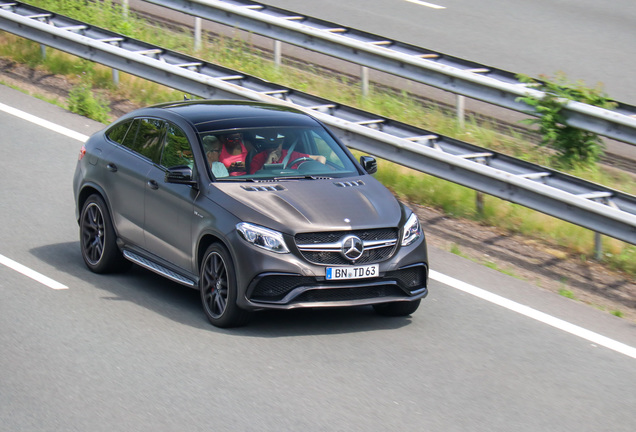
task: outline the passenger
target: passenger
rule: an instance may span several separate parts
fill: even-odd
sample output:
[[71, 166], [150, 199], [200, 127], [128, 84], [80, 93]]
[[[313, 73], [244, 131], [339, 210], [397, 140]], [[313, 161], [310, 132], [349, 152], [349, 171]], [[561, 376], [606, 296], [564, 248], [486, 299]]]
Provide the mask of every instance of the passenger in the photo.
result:
[[[285, 159], [288, 153], [288, 150], [282, 148], [283, 143], [283, 139], [277, 138], [270, 138], [270, 142], [275, 141], [279, 143], [276, 147], [264, 150], [254, 155], [250, 163], [250, 174], [252, 174], [259, 170], [266, 164], [273, 164], [282, 163]], [[293, 150], [287, 161], [288, 163], [300, 158], [310, 158], [324, 164], [326, 163], [326, 157], [321, 155], [311, 155], [294, 151]], [[302, 163], [302, 161], [294, 164], [294, 166], [290, 166], [287, 168], [296, 169]]]
[[223, 144], [218, 160], [224, 164], [231, 176], [237, 176], [246, 174], [246, 169], [245, 162], [247, 157], [248, 151], [243, 141], [242, 134], [237, 132], [232, 133], [221, 136], [221, 141]]
[[229, 176], [229, 172], [223, 163], [219, 162], [219, 159], [222, 148], [222, 144], [214, 135], [208, 135], [203, 138], [203, 145], [204, 149], [211, 171], [215, 178], [224, 177]]

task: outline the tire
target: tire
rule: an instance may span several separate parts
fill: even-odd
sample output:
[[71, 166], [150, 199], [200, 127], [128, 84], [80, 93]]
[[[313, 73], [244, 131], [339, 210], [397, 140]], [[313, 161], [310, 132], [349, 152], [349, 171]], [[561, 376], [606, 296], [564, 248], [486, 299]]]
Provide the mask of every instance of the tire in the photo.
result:
[[417, 300], [408, 302], [395, 302], [379, 304], [373, 305], [375, 310], [379, 315], [396, 317], [401, 316], [407, 316], [413, 314], [418, 308], [422, 299]]
[[108, 209], [104, 201], [99, 195], [93, 194], [84, 202], [80, 218], [80, 244], [82, 256], [87, 267], [92, 271], [96, 273], [106, 273], [126, 270], [130, 267], [131, 263], [124, 258], [116, 243], [116, 237]]
[[224, 328], [238, 327], [246, 324], [251, 316], [250, 312], [239, 308], [236, 303], [237, 295], [236, 273], [230, 254], [221, 244], [215, 243], [206, 250], [200, 270], [200, 279], [199, 284], [202, 304], [204, 312], [210, 323], [217, 327]]

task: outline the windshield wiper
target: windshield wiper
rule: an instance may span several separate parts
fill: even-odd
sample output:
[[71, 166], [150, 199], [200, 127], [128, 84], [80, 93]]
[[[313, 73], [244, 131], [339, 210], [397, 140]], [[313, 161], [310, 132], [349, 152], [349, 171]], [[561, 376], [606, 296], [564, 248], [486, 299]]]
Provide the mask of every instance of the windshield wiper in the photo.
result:
[[307, 179], [311, 180], [328, 179], [332, 179], [332, 177], [324, 176], [305, 175], [301, 176], [302, 175], [298, 175], [296, 176], [292, 176], [274, 177], [275, 182], [276, 181], [289, 180], [302, 180]]
[[241, 182], [254, 182], [258, 181], [253, 178], [232, 177], [231, 177], [227, 176], [229, 177], [222, 177], [216, 178], [216, 181], [222, 181]]

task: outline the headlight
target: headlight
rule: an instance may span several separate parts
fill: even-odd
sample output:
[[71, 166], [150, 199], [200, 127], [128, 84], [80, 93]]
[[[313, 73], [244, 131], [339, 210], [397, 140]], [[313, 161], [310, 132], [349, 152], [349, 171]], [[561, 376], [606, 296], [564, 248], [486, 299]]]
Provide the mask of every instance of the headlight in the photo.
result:
[[419, 221], [414, 212], [408, 219], [404, 226], [402, 240], [401, 245], [406, 246], [410, 245], [422, 236], [422, 232]]
[[258, 247], [277, 253], [288, 253], [289, 251], [281, 233], [267, 228], [243, 222], [236, 224], [236, 227], [242, 238], [248, 242]]

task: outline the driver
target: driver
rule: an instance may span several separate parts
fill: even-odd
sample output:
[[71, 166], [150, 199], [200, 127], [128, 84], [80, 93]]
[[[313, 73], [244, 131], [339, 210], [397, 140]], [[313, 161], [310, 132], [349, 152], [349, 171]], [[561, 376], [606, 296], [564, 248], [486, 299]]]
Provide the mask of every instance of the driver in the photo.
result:
[[218, 160], [223, 163], [229, 172], [230, 176], [246, 175], [246, 169], [245, 162], [248, 152], [243, 140], [243, 135], [239, 132], [234, 132], [220, 136], [222, 145]]
[[[253, 156], [250, 165], [250, 174], [252, 174], [259, 170], [266, 164], [271, 164], [282, 163], [288, 154], [288, 150], [282, 148], [284, 138], [279, 138], [278, 134], [274, 132], [273, 136], [269, 137], [269, 141], [277, 143], [275, 147], [264, 150]], [[321, 163], [325, 164], [326, 160], [325, 156], [319, 155], [311, 155], [294, 151], [293, 150], [287, 161], [294, 161], [300, 158], [310, 158]], [[287, 168], [296, 169], [304, 161], [300, 161]]]

